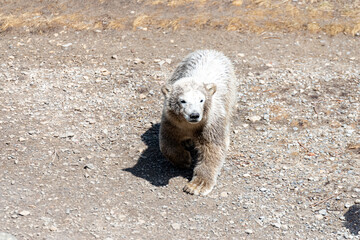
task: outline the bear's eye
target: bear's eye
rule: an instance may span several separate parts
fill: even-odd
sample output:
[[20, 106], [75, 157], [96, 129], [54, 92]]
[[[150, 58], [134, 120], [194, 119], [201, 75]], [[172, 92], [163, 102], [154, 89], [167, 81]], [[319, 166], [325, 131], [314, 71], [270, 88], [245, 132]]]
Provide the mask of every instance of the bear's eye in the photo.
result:
[[179, 101], [182, 103], [186, 103], [186, 101], [184, 100]]
[[201, 99], [200, 102], [201, 103], [205, 100]]

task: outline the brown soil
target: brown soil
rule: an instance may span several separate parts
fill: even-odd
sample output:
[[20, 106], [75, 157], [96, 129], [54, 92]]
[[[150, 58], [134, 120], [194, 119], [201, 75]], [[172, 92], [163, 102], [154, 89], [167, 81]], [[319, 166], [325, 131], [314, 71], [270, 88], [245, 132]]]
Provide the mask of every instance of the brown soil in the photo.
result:
[[[327, 24], [347, 18], [345, 25], [355, 27], [356, 16], [344, 17], [342, 9], [356, 3], [346, 2], [339, 8], [337, 1], [280, 1], [244, 1], [218, 3], [210, 1], [126, 1], [14, 1], [0, 1], [0, 70], [0, 231], [14, 235], [18, 239], [335, 239], [359, 239], [360, 167], [360, 101], [359, 38], [345, 27], [335, 36], [325, 35]], [[193, 172], [173, 168], [162, 156], [158, 147], [158, 133], [163, 98], [160, 89], [179, 61], [188, 53], [203, 48], [216, 49], [225, 53], [234, 63], [238, 79], [237, 113], [233, 121], [231, 148], [215, 189], [206, 197], [191, 196], [181, 191]], [[310, 13], [309, 7], [323, 9], [330, 17], [316, 23], [321, 27], [311, 35], [306, 28], [275, 23], [270, 16], [265, 19], [280, 27], [263, 24], [259, 31], [248, 24], [230, 26], [231, 19], [237, 11], [267, 11], [281, 5], [294, 7], [295, 14]], [[191, 23], [194, 13], [206, 16], [203, 21]], [[162, 25], [161, 19], [171, 20], [181, 18], [176, 24]], [[224, 16], [229, 22], [213, 24]]]

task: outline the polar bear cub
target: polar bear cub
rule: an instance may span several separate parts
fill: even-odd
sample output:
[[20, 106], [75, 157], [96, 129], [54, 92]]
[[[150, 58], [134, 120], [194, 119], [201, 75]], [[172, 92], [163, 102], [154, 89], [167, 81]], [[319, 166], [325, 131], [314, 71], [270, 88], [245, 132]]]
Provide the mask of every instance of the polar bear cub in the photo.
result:
[[200, 50], [190, 54], [178, 65], [168, 83], [162, 87], [162, 91], [165, 97], [160, 129], [160, 150], [167, 159], [177, 167], [186, 168], [190, 167], [192, 161], [190, 152], [186, 150], [186, 145], [192, 143], [197, 151], [198, 155], [192, 180], [184, 187], [184, 191], [196, 195], [206, 195], [212, 190], [216, 183], [217, 177], [225, 159], [230, 140], [230, 125], [234, 106], [236, 98], [236, 80], [233, 66], [230, 60], [221, 53], [213, 50]]

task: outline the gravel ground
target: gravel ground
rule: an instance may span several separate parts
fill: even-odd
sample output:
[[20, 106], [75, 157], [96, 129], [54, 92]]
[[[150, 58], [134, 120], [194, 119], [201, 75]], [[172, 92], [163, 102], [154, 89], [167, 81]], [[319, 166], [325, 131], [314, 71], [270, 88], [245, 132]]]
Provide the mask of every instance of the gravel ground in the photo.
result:
[[[261, 239], [360, 239], [360, 67], [359, 38], [343, 36], [329, 37], [322, 35], [264, 33], [257, 35], [212, 30], [148, 31], [69, 31], [64, 30], [39, 34], [10, 31], [1, 34], [0, 43], [0, 185], [0, 232], [11, 234], [18, 239]], [[238, 78], [237, 114], [234, 119], [230, 150], [216, 187], [207, 197], [192, 196], [182, 192], [182, 188], [192, 175], [191, 171], [177, 170], [165, 161], [158, 149], [158, 133], [163, 99], [160, 88], [180, 60], [188, 53], [202, 48], [213, 48], [224, 52], [234, 63]]]

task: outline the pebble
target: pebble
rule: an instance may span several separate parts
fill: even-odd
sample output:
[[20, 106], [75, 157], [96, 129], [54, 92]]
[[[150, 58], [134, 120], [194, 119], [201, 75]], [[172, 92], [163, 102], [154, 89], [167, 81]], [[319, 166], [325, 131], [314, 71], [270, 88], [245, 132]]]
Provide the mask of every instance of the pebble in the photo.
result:
[[319, 211], [319, 215], [320, 214], [324, 216], [328, 214], [327, 213], [326, 209], [323, 209]]
[[287, 231], [289, 227], [285, 224], [281, 224], [281, 229], [286, 231], [286, 229]]
[[49, 229], [51, 231], [57, 231], [57, 227], [55, 226], [50, 226]]
[[95, 124], [96, 122], [96, 120], [92, 118], [88, 119], [85, 121], [88, 122], [90, 124]]
[[20, 214], [18, 215], [23, 216], [27, 216], [31, 213], [29, 211], [25, 210], [22, 211], [18, 213]]
[[66, 137], [70, 137], [68, 138], [74, 137], [75, 134], [73, 133], [75, 132], [69, 131], [67, 132], [66, 133]]
[[254, 233], [253, 232], [253, 230], [251, 229], [247, 229], [246, 228], [245, 233], [250, 234]]
[[62, 48], [65, 49], [66, 49], [72, 45], [72, 43], [69, 43], [61, 45]]
[[248, 120], [253, 123], [261, 120], [261, 117], [259, 116], [255, 116], [257, 115], [248, 117]]
[[268, 189], [263, 187], [259, 189], [261, 192], [266, 192], [267, 190]]
[[320, 214], [316, 214], [315, 217], [317, 220], [321, 220], [325, 217], [324, 216]]
[[243, 175], [244, 178], [249, 178], [251, 175], [248, 173], [244, 174]]
[[349, 203], [345, 203], [344, 207], [346, 208], [350, 208], [353, 204], [348, 202]]
[[29, 135], [33, 135], [37, 133], [36, 132], [35, 130], [32, 130], [28, 132]]
[[228, 193], [226, 192], [221, 192], [220, 196], [223, 198], [228, 197]]
[[100, 73], [104, 76], [107, 76], [111, 74], [112, 73], [108, 70], [104, 68], [103, 68], [99, 70], [102, 72]]
[[0, 240], [16, 240], [18, 239], [14, 236], [10, 234], [4, 232], [0, 232]]
[[181, 226], [179, 223], [173, 223], [172, 225], [171, 223], [171, 227], [175, 230], [179, 230]]
[[279, 223], [272, 223], [271, 225], [276, 228], [281, 228], [281, 224]]
[[93, 164], [89, 163], [85, 165], [84, 168], [85, 169], [95, 169], [95, 166]]
[[356, 204], [360, 204], [360, 199], [355, 199], [354, 203]]

